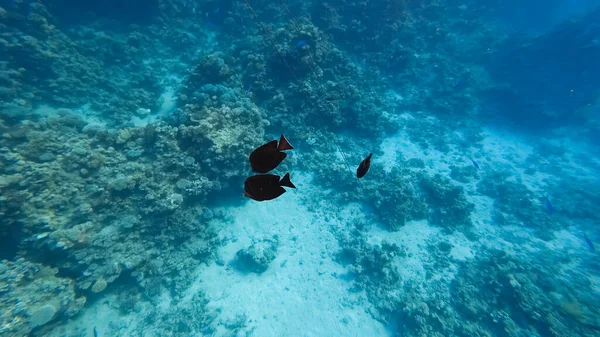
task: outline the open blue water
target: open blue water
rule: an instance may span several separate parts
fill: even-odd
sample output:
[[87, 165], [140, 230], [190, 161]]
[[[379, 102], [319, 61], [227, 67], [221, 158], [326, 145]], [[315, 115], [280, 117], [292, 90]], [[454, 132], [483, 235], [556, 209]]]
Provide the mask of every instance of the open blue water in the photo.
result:
[[[270, 337], [365, 337], [534, 337], [600, 336], [600, 0], [463, 0], [333, 0], [329, 1], [197, 0], [0, 0], [0, 336], [99, 337]], [[271, 150], [269, 159], [250, 163], [250, 153], [284, 134], [294, 149]], [[276, 176], [273, 189], [255, 182], [268, 177], [251, 169], [274, 159], [282, 161], [265, 171]], [[288, 173], [291, 181], [280, 190], [279, 179]], [[364, 178], [356, 176], [367, 168], [363, 161], [373, 154]]]

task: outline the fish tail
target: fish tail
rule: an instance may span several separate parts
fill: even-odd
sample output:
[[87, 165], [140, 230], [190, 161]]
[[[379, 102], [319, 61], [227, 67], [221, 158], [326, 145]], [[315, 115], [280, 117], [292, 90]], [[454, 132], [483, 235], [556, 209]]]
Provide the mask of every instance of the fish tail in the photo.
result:
[[281, 179], [280, 184], [282, 186], [284, 186], [292, 188], [296, 188], [296, 186], [291, 182], [290, 178], [290, 174], [288, 173], [286, 173], [284, 177]]
[[294, 149], [292, 145], [289, 142], [286, 137], [282, 134], [280, 138], [279, 144], [278, 147], [278, 151], [289, 150]]
[[370, 153], [367, 158], [371, 159], [370, 158], [372, 157], [372, 153]]

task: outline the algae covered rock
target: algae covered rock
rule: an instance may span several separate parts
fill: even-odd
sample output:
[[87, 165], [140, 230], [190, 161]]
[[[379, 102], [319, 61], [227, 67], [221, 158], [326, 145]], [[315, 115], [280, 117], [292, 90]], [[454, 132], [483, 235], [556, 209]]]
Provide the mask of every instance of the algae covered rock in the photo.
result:
[[97, 293], [101, 292], [106, 289], [107, 285], [107, 283], [106, 281], [102, 279], [98, 279], [93, 285], [91, 289], [91, 290], [93, 293]]
[[278, 241], [275, 237], [274, 239], [265, 239], [256, 241], [248, 248], [239, 250], [236, 255], [235, 267], [246, 272], [262, 273], [268, 269], [269, 265], [276, 257], [278, 245]]
[[32, 326], [36, 327], [41, 326], [49, 322], [57, 315], [58, 309], [55, 305], [51, 304], [46, 304], [34, 310], [31, 314], [31, 322]]

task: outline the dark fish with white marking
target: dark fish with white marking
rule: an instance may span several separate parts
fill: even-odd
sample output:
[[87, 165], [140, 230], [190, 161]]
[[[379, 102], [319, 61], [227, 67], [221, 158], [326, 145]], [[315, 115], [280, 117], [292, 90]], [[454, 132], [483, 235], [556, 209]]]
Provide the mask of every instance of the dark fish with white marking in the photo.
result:
[[279, 143], [275, 140], [274, 140], [259, 147], [251, 153], [249, 159], [253, 172], [262, 173], [267, 173], [275, 168], [286, 158], [287, 154], [281, 151], [294, 149], [293, 147], [285, 137], [282, 133]]
[[371, 153], [362, 161], [357, 169], [357, 174], [356, 172], [357, 178], [361, 178], [365, 176], [368, 171], [370, 167], [370, 162], [372, 155], [372, 153]]
[[283, 186], [291, 188], [296, 188], [294, 184], [291, 182], [289, 173], [286, 173], [284, 177], [280, 179], [280, 176], [271, 174], [257, 175], [247, 178], [244, 185], [245, 191], [245, 196], [254, 200], [259, 201], [273, 200], [286, 192]]

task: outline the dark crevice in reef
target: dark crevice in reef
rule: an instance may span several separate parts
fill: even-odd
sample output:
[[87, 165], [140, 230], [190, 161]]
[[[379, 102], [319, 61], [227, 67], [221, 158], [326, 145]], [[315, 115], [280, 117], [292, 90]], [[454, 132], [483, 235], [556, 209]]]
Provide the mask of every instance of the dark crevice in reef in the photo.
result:
[[[12, 225], [7, 227], [0, 230], [0, 242], [2, 243], [0, 246], [0, 260], [13, 260], [16, 256], [18, 252], [18, 248], [20, 243], [23, 239], [22, 226], [16, 226]], [[0, 224], [0, 226], [4, 227], [4, 224]]]

